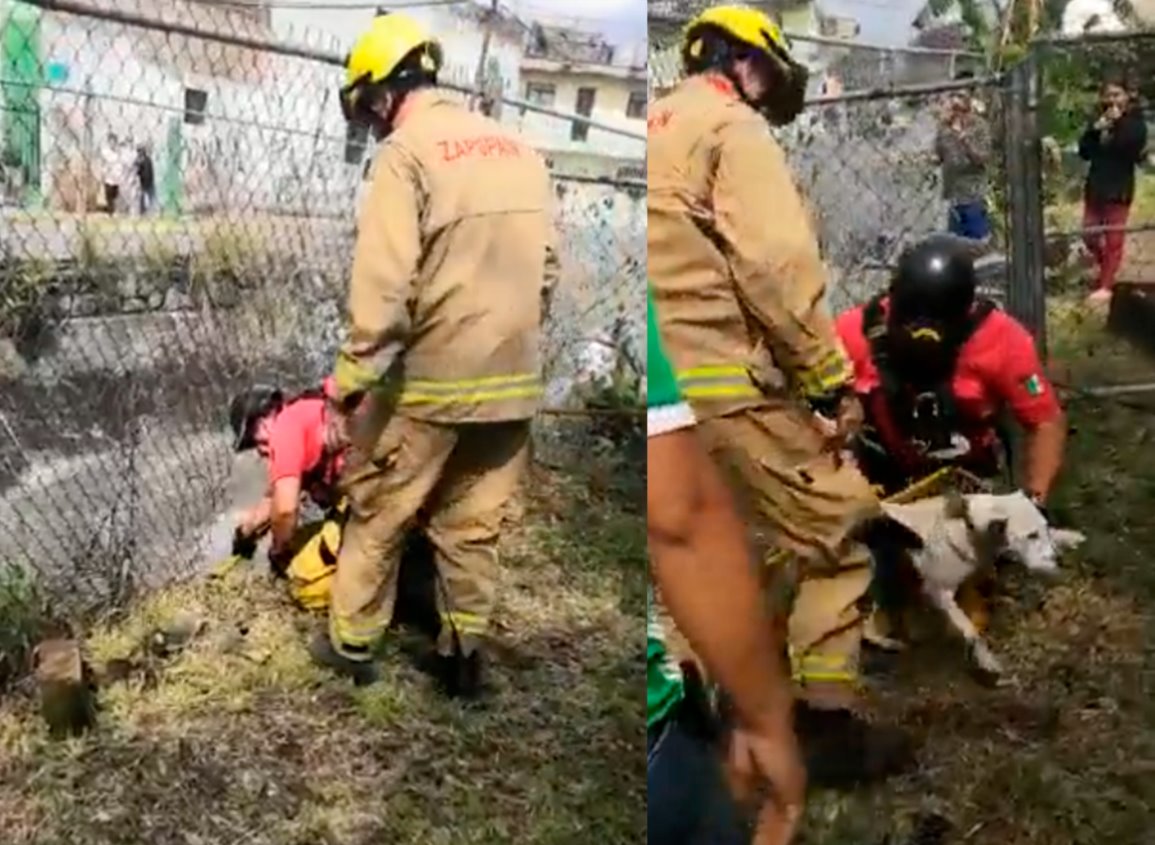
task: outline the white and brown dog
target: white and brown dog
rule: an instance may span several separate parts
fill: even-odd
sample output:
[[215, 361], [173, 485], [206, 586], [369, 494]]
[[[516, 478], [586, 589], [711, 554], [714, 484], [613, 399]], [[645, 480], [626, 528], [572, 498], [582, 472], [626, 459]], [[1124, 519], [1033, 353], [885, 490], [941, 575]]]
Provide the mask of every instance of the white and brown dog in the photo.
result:
[[958, 592], [981, 578], [990, 576], [999, 561], [1017, 562], [1036, 574], [1051, 575], [1058, 573], [1060, 552], [1078, 547], [1086, 538], [1079, 532], [1052, 528], [1041, 510], [1022, 491], [1010, 494], [949, 494], [906, 504], [883, 504], [884, 516], [865, 525], [860, 536], [874, 551], [880, 570], [888, 569], [890, 579], [912, 586], [910, 576], [913, 572], [920, 593], [942, 612], [950, 625], [962, 635], [978, 668], [991, 675], [1001, 675], [1002, 667], [973, 620], [960, 606]]

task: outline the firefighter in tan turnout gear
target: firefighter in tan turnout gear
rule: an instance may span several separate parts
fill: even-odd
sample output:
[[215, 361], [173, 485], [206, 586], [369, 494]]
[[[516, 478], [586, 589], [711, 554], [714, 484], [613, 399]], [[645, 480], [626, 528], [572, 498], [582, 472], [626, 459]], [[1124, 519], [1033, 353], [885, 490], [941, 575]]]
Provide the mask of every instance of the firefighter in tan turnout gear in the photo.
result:
[[436, 674], [450, 695], [473, 695], [481, 689], [481, 645], [494, 611], [499, 528], [527, 457], [531, 422], [542, 393], [538, 344], [545, 298], [553, 282], [548, 172], [538, 153], [490, 119], [469, 111], [440, 94], [436, 86], [442, 48], [415, 20], [400, 13], [381, 13], [355, 44], [348, 58], [342, 104], [347, 120], [368, 124], [381, 142], [360, 212], [348, 304], [352, 328], [334, 367], [336, 402], [347, 419], [351, 446], [341, 484], [351, 507], [332, 589], [329, 636], [313, 640], [313, 658], [363, 684], [377, 679], [373, 650], [390, 620], [396, 592], [399, 559], [407, 527], [419, 519], [435, 548], [441, 629], [437, 644]]
[[741, 6], [719, 6], [707, 10], [687, 26], [681, 52], [687, 77], [672, 91], [652, 104], [648, 116], [648, 267], [664, 337], [680, 385], [700, 422], [700, 430], [716, 460], [729, 472], [753, 522], [769, 530], [771, 544], [792, 551], [798, 564], [788, 625], [792, 662], [800, 699], [796, 720], [813, 782], [835, 785], [888, 775], [910, 760], [910, 746], [900, 730], [867, 724], [858, 713], [857, 664], [864, 618], [861, 608], [871, 579], [870, 552], [852, 539], [855, 527], [878, 512], [878, 503], [867, 481], [841, 453], [862, 414], [850, 388], [852, 373], [823, 300], [826, 279], [811, 221], [769, 126], [792, 123], [802, 109], [807, 77], [776, 24], [765, 13]]

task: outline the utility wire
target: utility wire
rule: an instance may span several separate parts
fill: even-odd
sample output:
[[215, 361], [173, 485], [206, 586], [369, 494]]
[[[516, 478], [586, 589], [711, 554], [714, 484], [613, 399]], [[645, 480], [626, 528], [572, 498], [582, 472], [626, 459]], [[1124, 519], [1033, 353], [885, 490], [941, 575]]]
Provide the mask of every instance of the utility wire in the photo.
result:
[[275, 10], [324, 10], [328, 11], [351, 10], [395, 10], [413, 8], [440, 7], [469, 4], [473, 4], [475, 0], [391, 0], [380, 0], [373, 2], [366, 0], [355, 0], [355, 2], [340, 2], [340, 0], [185, 0], [196, 5], [229, 9], [258, 10], [266, 9]]

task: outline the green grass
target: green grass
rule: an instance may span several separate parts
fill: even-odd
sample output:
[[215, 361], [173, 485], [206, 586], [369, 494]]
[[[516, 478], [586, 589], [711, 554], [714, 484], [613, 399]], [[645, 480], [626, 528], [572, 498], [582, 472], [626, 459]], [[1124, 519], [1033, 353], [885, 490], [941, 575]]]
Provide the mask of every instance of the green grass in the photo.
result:
[[40, 637], [47, 629], [50, 621], [45, 598], [35, 581], [23, 570], [13, 566], [0, 566], [0, 691], [26, 671], [32, 650]]
[[152, 596], [124, 621], [91, 633], [86, 646], [96, 666], [134, 654], [149, 632], [179, 617], [202, 619], [208, 626], [186, 651], [172, 659], [140, 659], [129, 681], [102, 683], [100, 726], [88, 737], [59, 744], [48, 739], [29, 696], [11, 697], [0, 710], [0, 827], [5, 845], [344, 845], [506, 843], [553, 845], [637, 842], [644, 823], [643, 604], [622, 595], [628, 569], [645, 570], [641, 519], [636, 508], [590, 493], [587, 481], [536, 473], [522, 525], [506, 543], [502, 603], [490, 664], [495, 694], [481, 707], [444, 700], [402, 655], [400, 642], [386, 647], [384, 684], [362, 691], [329, 676], [309, 663], [304, 645], [319, 621], [294, 611], [261, 572], [240, 570], [221, 583], [192, 585]]
[[[920, 814], [940, 813], [954, 828], [946, 842], [973, 845], [1136, 845], [1149, 842], [1155, 795], [1155, 655], [1151, 648], [1155, 580], [1149, 551], [1155, 546], [1155, 400], [1149, 413], [1106, 400], [1072, 397], [1067, 402], [1074, 434], [1070, 442], [1065, 473], [1052, 505], [1056, 515], [1088, 534], [1087, 545], [1067, 558], [1063, 582], [1049, 589], [1025, 579], [1012, 581], [997, 607], [991, 639], [1014, 677], [1007, 688], [986, 689], [967, 679], [960, 650], [942, 646], [918, 648], [876, 692], [878, 716], [906, 725], [922, 743], [919, 770], [892, 783], [848, 797], [815, 795], [802, 842], [808, 845], [883, 845], [902, 845]], [[1055, 307], [1053, 350], [1074, 384], [1111, 383], [1148, 378], [1155, 367], [1104, 333], [1100, 318], [1081, 318], [1077, 309]]]

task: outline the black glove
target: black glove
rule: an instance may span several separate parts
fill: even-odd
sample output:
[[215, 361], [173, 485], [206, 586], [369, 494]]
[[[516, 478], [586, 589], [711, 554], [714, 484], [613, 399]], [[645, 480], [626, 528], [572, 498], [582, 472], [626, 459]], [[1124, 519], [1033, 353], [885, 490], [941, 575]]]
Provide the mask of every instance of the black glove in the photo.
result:
[[256, 536], [245, 534], [242, 529], [238, 527], [233, 535], [232, 554], [248, 560], [252, 559], [256, 551], [258, 541]]
[[832, 421], [836, 420], [842, 408], [843, 401], [851, 392], [850, 387], [846, 386], [821, 395], [806, 396], [806, 400], [812, 412]]
[[270, 545], [268, 552], [268, 559], [271, 570], [275, 577], [280, 578], [286, 577], [293, 555], [288, 549], [277, 549]]

